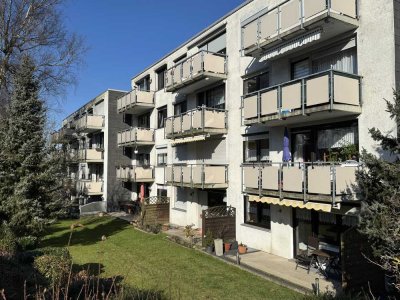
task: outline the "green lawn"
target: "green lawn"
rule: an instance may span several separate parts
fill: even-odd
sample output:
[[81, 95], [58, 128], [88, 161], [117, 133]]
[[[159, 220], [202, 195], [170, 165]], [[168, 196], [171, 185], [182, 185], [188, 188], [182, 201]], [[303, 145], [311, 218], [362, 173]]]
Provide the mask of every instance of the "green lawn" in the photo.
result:
[[[80, 220], [68, 221], [63, 221], [51, 227], [41, 246], [67, 246], [70, 233], [70, 226], [75, 223], [81, 223], [85, 227], [75, 229], [71, 241], [70, 250], [74, 263], [84, 268], [90, 267], [97, 270], [101, 264], [102, 276], [122, 276], [125, 283], [140, 289], [153, 289], [160, 290], [173, 299], [295, 299], [301, 297], [298, 293], [270, 282], [198, 251], [185, 248], [167, 240], [164, 234], [155, 235], [144, 233], [135, 229], [124, 221], [108, 217], [87, 217]], [[107, 237], [106, 241], [101, 241], [102, 234]]]

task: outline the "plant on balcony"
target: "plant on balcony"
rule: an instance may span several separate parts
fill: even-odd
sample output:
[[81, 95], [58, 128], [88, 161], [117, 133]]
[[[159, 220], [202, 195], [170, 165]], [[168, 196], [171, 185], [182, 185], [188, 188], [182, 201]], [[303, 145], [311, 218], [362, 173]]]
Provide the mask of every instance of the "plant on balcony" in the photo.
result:
[[[363, 150], [361, 158], [366, 168], [359, 172], [357, 179], [364, 199], [361, 214], [359, 230], [368, 237], [373, 249], [373, 256], [369, 258], [383, 269], [391, 280], [392, 288], [400, 292], [400, 234], [399, 230], [400, 226], [400, 161], [399, 157], [400, 153], [400, 140], [399, 136], [400, 126], [400, 91], [394, 92], [394, 102], [386, 101], [387, 111], [390, 115], [391, 119], [397, 123], [397, 136], [390, 134], [383, 134], [379, 129], [375, 128], [370, 129], [369, 131], [373, 139], [380, 143], [380, 151], [381, 155], [378, 157]], [[391, 156], [388, 160], [383, 158]]]

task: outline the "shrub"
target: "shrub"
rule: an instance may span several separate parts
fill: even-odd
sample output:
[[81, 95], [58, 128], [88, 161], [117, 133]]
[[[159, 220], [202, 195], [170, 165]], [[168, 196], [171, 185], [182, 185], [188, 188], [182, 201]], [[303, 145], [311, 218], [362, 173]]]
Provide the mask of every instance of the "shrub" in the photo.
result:
[[38, 242], [38, 238], [34, 236], [25, 236], [17, 239], [17, 243], [20, 250], [22, 251], [31, 250], [35, 248], [37, 246]]
[[10, 257], [14, 256], [16, 252], [17, 246], [16, 238], [13, 232], [10, 228], [10, 227], [5, 224], [1, 224], [0, 227], [0, 257]]
[[39, 273], [53, 286], [57, 286], [63, 283], [67, 279], [70, 269], [72, 261], [71, 257], [67, 248], [44, 248], [42, 251], [43, 255], [36, 257], [34, 261], [34, 266]]
[[161, 224], [157, 224], [150, 226], [150, 229], [152, 233], [156, 234], [160, 233], [162, 226]]

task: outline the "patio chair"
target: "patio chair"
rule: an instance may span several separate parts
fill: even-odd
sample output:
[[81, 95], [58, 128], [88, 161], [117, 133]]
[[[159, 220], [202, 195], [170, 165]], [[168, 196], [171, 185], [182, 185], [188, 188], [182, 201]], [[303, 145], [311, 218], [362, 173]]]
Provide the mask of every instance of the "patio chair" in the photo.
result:
[[313, 254], [313, 251], [318, 249], [319, 247], [319, 239], [315, 237], [310, 236], [308, 239], [307, 250], [300, 250], [298, 254], [297, 254], [295, 258], [296, 262], [296, 266], [295, 269], [296, 271], [299, 265], [304, 268], [308, 270], [307, 271], [308, 275], [312, 266], [315, 261], [315, 258]]

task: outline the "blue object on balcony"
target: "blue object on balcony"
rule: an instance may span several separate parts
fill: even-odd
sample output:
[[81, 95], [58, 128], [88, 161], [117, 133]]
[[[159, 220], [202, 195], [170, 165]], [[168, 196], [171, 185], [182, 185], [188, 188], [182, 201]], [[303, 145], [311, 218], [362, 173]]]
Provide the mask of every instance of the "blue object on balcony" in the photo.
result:
[[290, 161], [291, 159], [291, 153], [289, 149], [289, 136], [287, 128], [286, 127], [284, 132], [283, 147], [283, 161], [286, 162]]

